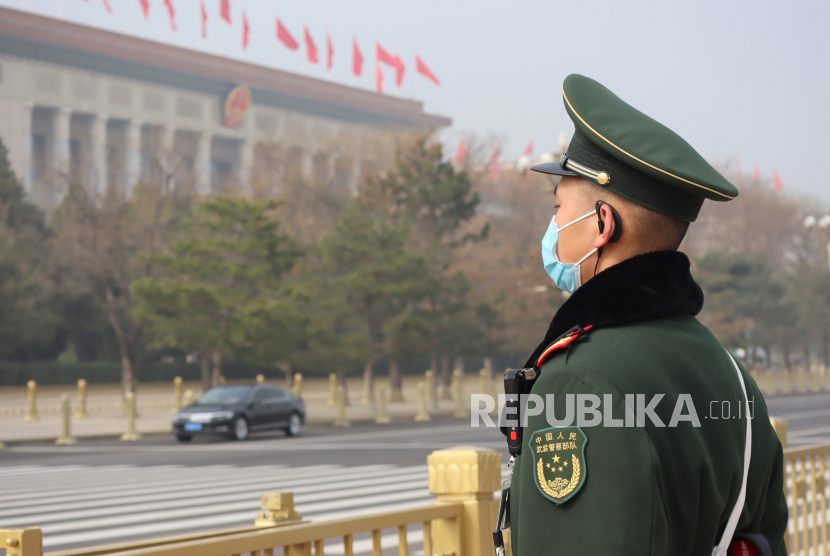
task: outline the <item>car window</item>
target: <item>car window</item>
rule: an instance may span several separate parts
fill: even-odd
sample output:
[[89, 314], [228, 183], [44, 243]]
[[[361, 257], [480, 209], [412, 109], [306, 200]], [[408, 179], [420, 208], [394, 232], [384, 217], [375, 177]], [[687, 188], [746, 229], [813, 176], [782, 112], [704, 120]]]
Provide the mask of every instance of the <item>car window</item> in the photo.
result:
[[257, 402], [272, 397], [270, 389], [259, 389], [254, 395], [253, 401]]
[[239, 403], [247, 396], [251, 388], [250, 386], [229, 386], [225, 387], [216, 387], [209, 390], [195, 403], [198, 405], [227, 405]]
[[273, 388], [270, 392], [269, 397], [278, 399], [280, 398], [284, 398], [287, 396], [287, 392], [284, 390], [280, 388]]

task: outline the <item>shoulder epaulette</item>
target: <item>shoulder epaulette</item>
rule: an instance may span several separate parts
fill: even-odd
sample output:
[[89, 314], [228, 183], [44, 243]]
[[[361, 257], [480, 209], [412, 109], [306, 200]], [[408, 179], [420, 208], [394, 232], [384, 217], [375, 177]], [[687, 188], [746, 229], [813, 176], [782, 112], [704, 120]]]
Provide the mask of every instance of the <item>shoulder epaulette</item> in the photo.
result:
[[576, 326], [565, 333], [554, 341], [541, 355], [537, 361], [536, 366], [537, 368], [542, 366], [549, 357], [554, 353], [565, 348], [578, 339], [585, 336], [589, 330], [593, 329], [593, 325], [589, 325], [585, 327]]

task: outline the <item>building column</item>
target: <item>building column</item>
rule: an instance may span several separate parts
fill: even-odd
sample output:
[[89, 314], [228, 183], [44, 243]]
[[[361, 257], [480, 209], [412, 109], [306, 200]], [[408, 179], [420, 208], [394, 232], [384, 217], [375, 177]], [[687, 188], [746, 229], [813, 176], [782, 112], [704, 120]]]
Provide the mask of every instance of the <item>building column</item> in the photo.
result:
[[239, 149], [239, 180], [241, 193], [246, 194], [250, 194], [252, 190], [250, 182], [250, 178], [252, 173], [254, 161], [255, 147], [255, 142], [250, 139], [245, 139], [240, 144]]
[[125, 155], [124, 159], [125, 165], [125, 180], [124, 189], [125, 197], [129, 198], [135, 185], [140, 180], [141, 166], [141, 137], [143, 122], [139, 120], [133, 120], [129, 121], [126, 133], [125, 150]]
[[201, 195], [208, 195], [212, 192], [211, 181], [211, 159], [212, 143], [213, 133], [205, 131], [200, 134], [195, 164], [197, 181], [196, 186], [197, 192]]
[[72, 110], [68, 108], [61, 108], [54, 112], [53, 123], [52, 150], [52, 165], [58, 175], [58, 180], [68, 181], [70, 170], [70, 127]]
[[159, 135], [159, 163], [164, 172], [168, 174], [174, 173], [176, 169], [175, 142], [176, 127], [170, 124], [163, 127]]
[[31, 200], [33, 175], [33, 163], [34, 165], [33, 153], [32, 117], [34, 106], [34, 102], [24, 102], [22, 114], [23, 118], [23, 129], [25, 130], [24, 157], [24, 168], [21, 176], [26, 194]]
[[106, 144], [106, 133], [109, 116], [105, 114], [96, 114], [92, 122], [90, 142], [91, 146], [93, 185], [96, 192], [100, 195], [105, 195], [108, 185], [107, 151]]
[[302, 177], [304, 181], [308, 183], [311, 180], [313, 171], [313, 159], [315, 152], [309, 149], [305, 149], [303, 152], [301, 162], [301, 167]]

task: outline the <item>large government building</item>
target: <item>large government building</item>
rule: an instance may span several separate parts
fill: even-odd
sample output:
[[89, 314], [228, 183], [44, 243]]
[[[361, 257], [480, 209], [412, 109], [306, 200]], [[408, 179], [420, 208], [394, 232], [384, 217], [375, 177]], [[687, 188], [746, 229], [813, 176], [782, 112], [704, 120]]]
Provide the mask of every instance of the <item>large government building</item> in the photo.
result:
[[[128, 196], [136, 183], [158, 168], [189, 182], [201, 194], [236, 191], [267, 195], [277, 193], [280, 176], [292, 170], [305, 179], [330, 180], [352, 188], [363, 170], [394, 149], [395, 137], [420, 129], [431, 130], [451, 124], [448, 118], [425, 114], [422, 104], [290, 73], [0, 7], [0, 136], [8, 149], [12, 167], [24, 183], [31, 200], [48, 210], [56, 205], [69, 182], [81, 183], [100, 193], [112, 188]], [[255, 191], [251, 173], [266, 165], [271, 179], [265, 180], [274, 191]]]

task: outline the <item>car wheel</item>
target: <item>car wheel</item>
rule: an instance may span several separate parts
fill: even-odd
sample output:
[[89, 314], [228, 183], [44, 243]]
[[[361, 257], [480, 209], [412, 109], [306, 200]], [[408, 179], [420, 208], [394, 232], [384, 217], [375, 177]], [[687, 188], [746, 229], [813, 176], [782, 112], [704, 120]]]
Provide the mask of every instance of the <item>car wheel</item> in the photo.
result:
[[191, 436], [180, 435], [176, 435], [176, 437], [177, 441], [182, 442], [187, 442], [191, 441], [193, 437]]
[[243, 417], [237, 417], [233, 424], [233, 438], [241, 441], [246, 439], [249, 435], [249, 429], [247, 420]]
[[285, 431], [288, 437], [289, 436], [295, 437], [300, 435], [302, 431], [303, 425], [301, 417], [298, 413], [292, 413], [292, 414], [289, 420], [289, 424]]

